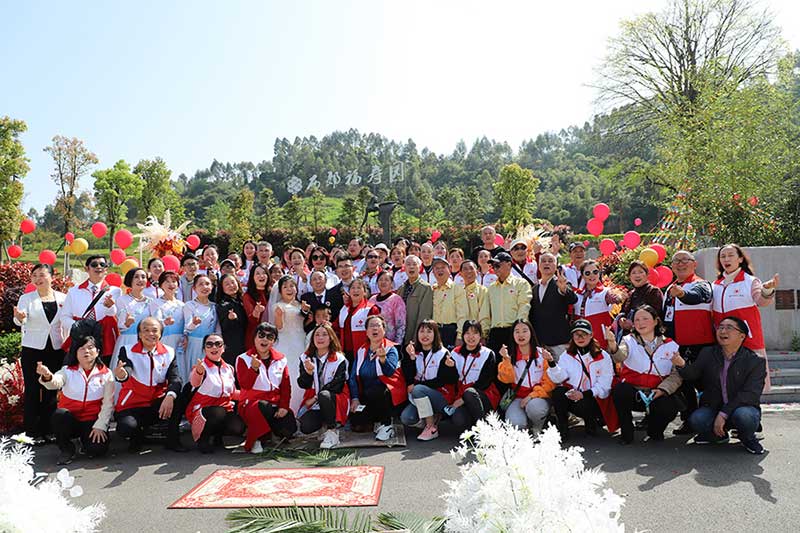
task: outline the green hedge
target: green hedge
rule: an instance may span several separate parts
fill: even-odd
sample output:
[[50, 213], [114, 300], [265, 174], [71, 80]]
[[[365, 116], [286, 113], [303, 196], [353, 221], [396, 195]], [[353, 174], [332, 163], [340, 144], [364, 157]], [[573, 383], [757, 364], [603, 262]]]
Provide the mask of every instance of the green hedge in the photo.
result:
[[8, 333], [0, 334], [0, 364], [14, 361], [19, 357], [21, 349], [21, 332], [10, 332]]

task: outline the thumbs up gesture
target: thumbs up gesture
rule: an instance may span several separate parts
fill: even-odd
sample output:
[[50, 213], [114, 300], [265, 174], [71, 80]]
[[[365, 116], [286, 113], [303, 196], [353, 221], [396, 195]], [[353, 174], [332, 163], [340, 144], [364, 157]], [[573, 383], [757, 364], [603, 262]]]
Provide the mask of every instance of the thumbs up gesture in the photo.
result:
[[170, 315], [164, 321], [164, 325], [169, 326], [174, 324], [175, 323], [175, 319]]
[[309, 359], [307, 358], [304, 362], [304, 368], [307, 373], [311, 375], [313, 375], [314, 371], [314, 366], [313, 362]]
[[680, 368], [684, 367], [686, 363], [684, 359], [680, 355], [678, 352], [674, 352], [672, 355], [671, 361], [673, 365], [674, 366]]
[[566, 277], [563, 272], [563, 270], [559, 270], [557, 274], [557, 278], [556, 282], [558, 290], [562, 293], [566, 292], [568, 286], [568, 282]]
[[234, 310], [232, 309], [230, 309], [228, 313], [228, 319], [231, 320], [236, 320], [238, 317]]
[[445, 363], [445, 365], [449, 367], [453, 367], [455, 366], [455, 362], [452, 358], [450, 353], [449, 350], [446, 354]]
[[127, 328], [131, 326], [134, 323], [135, 319], [130, 313], [127, 313], [127, 315], [125, 321], [125, 327]]
[[250, 368], [255, 371], [258, 372], [262, 364], [261, 360], [256, 356], [251, 358], [251, 363]]
[[50, 370], [44, 365], [43, 365], [41, 361], [37, 361], [36, 373], [42, 377], [43, 381], [50, 381], [52, 378], [52, 374]]
[[775, 289], [779, 286], [780, 278], [779, 274], [777, 272], [771, 279], [763, 283], [762, 286], [765, 289]]
[[205, 374], [206, 369], [202, 359], [197, 359], [197, 361], [193, 369], [197, 374], [201, 376]]
[[415, 347], [414, 341], [410, 341], [406, 347], [406, 352], [409, 356], [411, 360], [415, 360], [417, 355], [417, 353]]
[[510, 360], [510, 355], [509, 355], [507, 346], [504, 344], [500, 347], [499, 353], [503, 359], [507, 359]]
[[121, 360], [119, 360], [116, 367], [114, 371], [114, 375], [119, 381], [126, 379], [128, 374], [124, 367], [124, 362]]
[[375, 351], [375, 353], [382, 363], [386, 358], [386, 352], [385, 348], [382, 346]]
[[260, 302], [255, 305], [252, 315], [255, 318], [260, 318], [266, 308]]
[[554, 361], [554, 357], [552, 353], [548, 350], [546, 349], [542, 349], [542, 355], [543, 359], [549, 363]]
[[192, 322], [192, 324], [196, 326], [200, 324], [202, 321], [202, 320], [199, 316], [195, 315], [193, 315]]
[[17, 306], [13, 306], [13, 313], [15, 318], [20, 322], [26, 321], [25, 320], [27, 316], [26, 312], [24, 311], [19, 310]]

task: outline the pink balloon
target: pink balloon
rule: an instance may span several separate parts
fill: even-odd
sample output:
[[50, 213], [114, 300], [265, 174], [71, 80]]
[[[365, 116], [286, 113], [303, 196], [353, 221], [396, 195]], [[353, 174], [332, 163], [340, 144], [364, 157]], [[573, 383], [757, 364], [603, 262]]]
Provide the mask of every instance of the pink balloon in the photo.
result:
[[73, 241], [74, 243], [75, 236], [73, 232], [68, 232], [66, 233], [65, 234], [65, 240], [68, 244], [72, 244]]
[[659, 273], [654, 269], [649, 269], [648, 274], [648, 281], [653, 285], [658, 287], [659, 285]]
[[22, 220], [20, 224], [20, 229], [23, 234], [28, 234], [32, 232], [36, 229], [36, 223], [31, 219], [27, 218]]
[[91, 231], [94, 236], [99, 239], [105, 236], [107, 232], [107, 227], [105, 223], [99, 221], [92, 224]]
[[116, 287], [121, 287], [123, 281], [121, 275], [117, 273], [109, 273], [105, 279], [109, 285]]
[[658, 273], [658, 287], [663, 288], [667, 287], [673, 280], [673, 274], [672, 270], [668, 266], [657, 266], [654, 270]]
[[330, 234], [334, 236], [336, 236], [338, 232], [338, 229], [334, 227], [333, 226], [330, 230]]
[[607, 204], [603, 203], [599, 203], [594, 206], [593, 210], [593, 214], [595, 218], [603, 222], [607, 219], [610, 213], [610, 209]]
[[495, 244], [502, 247], [505, 241], [501, 234], [496, 234], [495, 240]]
[[18, 258], [22, 253], [22, 248], [18, 245], [15, 244], [8, 247], [7, 251], [9, 256], [10, 257], [14, 259]]
[[604, 225], [602, 221], [596, 218], [592, 218], [587, 222], [586, 226], [589, 233], [596, 237], [602, 234], [604, 227]]
[[30, 293], [36, 290], [36, 286], [32, 283], [28, 283], [25, 288], [24, 291], [26, 293]]
[[587, 240], [583, 241], [583, 243], [584, 247], [588, 247], [590, 245], [590, 241], [588, 240]]
[[600, 251], [602, 255], [610, 255], [616, 251], [616, 243], [611, 239], [606, 238], [606, 239], [601, 240], [599, 247]]
[[117, 249], [112, 250], [110, 254], [111, 261], [116, 265], [118, 265], [125, 261], [126, 257], [125, 251], [119, 248], [115, 248]]
[[618, 240], [618, 244], [621, 249], [626, 247], [624, 240], [620, 240], [619, 242]]
[[634, 225], [638, 227], [639, 226], [643, 223], [642, 222], [641, 218], [636, 218], [634, 221]]
[[662, 244], [654, 243], [649, 245], [650, 248], [657, 252], [658, 256], [658, 263], [663, 262], [666, 257], [667, 252], [665, 247]]
[[641, 242], [641, 237], [639, 233], [635, 231], [629, 231], [624, 234], [623, 241], [628, 248], [633, 249], [637, 247]]
[[50, 250], [43, 250], [39, 255], [38, 259], [40, 263], [48, 264], [52, 266], [56, 263], [57, 258], [56, 254]]
[[433, 243], [434, 243], [440, 238], [442, 234], [440, 231], [436, 230], [434, 230], [431, 235], [431, 237], [430, 241]]
[[114, 240], [117, 245], [123, 250], [130, 246], [133, 242], [133, 234], [129, 230], [125, 229], [121, 229], [116, 232], [114, 236]]
[[190, 235], [185, 239], [187, 244], [187, 245], [191, 250], [195, 250], [199, 247], [200, 243], [200, 238], [196, 235]]
[[164, 265], [165, 271], [172, 271], [176, 273], [180, 271], [180, 262], [178, 258], [172, 255], [168, 255], [161, 258]]

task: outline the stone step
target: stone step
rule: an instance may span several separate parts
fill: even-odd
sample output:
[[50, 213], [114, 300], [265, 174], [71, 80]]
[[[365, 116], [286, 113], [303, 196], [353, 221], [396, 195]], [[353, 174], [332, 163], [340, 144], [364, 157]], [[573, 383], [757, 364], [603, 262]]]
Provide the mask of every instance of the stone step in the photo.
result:
[[793, 385], [800, 386], [800, 368], [770, 368], [770, 377], [772, 385]]
[[769, 393], [762, 394], [761, 398], [761, 402], [765, 404], [778, 403], [795, 403], [800, 402], [800, 385], [773, 385]]
[[768, 352], [767, 357], [771, 368], [787, 368], [800, 369], [800, 352]]

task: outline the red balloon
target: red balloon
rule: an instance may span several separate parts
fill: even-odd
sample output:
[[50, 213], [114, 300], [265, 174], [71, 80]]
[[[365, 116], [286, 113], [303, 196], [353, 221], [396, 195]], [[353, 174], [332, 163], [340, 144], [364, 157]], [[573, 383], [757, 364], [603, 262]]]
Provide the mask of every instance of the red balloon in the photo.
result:
[[200, 238], [196, 235], [190, 235], [185, 239], [188, 247], [192, 250], [194, 250], [198, 248], [200, 244]]
[[15, 244], [16, 245], [13, 245], [9, 246], [7, 251], [9, 256], [10, 257], [14, 259], [18, 258], [21, 254], [23, 250], [20, 246]]
[[658, 287], [663, 288], [667, 287], [673, 280], [673, 274], [672, 270], [668, 266], [657, 266], [654, 270], [658, 273]]
[[176, 273], [180, 271], [180, 262], [178, 258], [172, 255], [168, 255], [161, 258], [164, 265], [165, 271], [172, 271]]
[[431, 235], [431, 237], [430, 241], [433, 243], [434, 243], [440, 238], [442, 234], [440, 231], [436, 230], [434, 230]]
[[38, 259], [40, 263], [48, 264], [52, 266], [56, 263], [57, 258], [56, 254], [50, 250], [43, 250], [39, 255]]
[[641, 218], [636, 218], [634, 221], [634, 225], [638, 227], [639, 226], [643, 223], [642, 222]]
[[610, 255], [616, 251], [616, 243], [611, 239], [606, 238], [601, 241], [599, 247], [600, 251], [602, 255]]
[[117, 273], [109, 273], [105, 279], [108, 284], [115, 287], [121, 287], [123, 281], [121, 275]]
[[659, 285], [659, 273], [654, 269], [649, 269], [648, 274], [648, 281], [653, 285], [658, 287]]
[[36, 290], [36, 286], [32, 283], [28, 283], [25, 288], [24, 291], [26, 293], [30, 293]]
[[610, 213], [610, 208], [604, 203], [599, 203], [594, 206], [593, 210], [593, 214], [595, 218], [603, 222], [607, 219]]
[[626, 247], [624, 240], [621, 240], [617, 242], [619, 243], [618, 244], [621, 249], [627, 248]]
[[68, 244], [72, 244], [75, 238], [75, 236], [73, 232], [69, 232], [65, 233], [65, 239]]
[[117, 245], [123, 250], [130, 246], [133, 242], [133, 235], [129, 230], [125, 229], [121, 229], [116, 232], [114, 236], [114, 240]]
[[36, 229], [36, 225], [34, 221], [30, 217], [22, 220], [20, 224], [20, 229], [23, 234], [28, 234], [32, 232]]
[[639, 233], [635, 231], [629, 231], [624, 234], [623, 241], [628, 248], [633, 249], [637, 247], [641, 242], [641, 237]]
[[505, 241], [501, 234], [497, 234], [495, 238], [495, 244], [502, 247]]
[[587, 222], [586, 226], [589, 233], [596, 237], [602, 234], [604, 227], [604, 225], [602, 221], [596, 218], [592, 218]]
[[112, 250], [110, 254], [111, 261], [116, 265], [118, 265], [125, 261], [126, 257], [125, 251], [119, 248], [115, 248], [117, 249]]
[[663, 262], [666, 257], [667, 252], [665, 247], [662, 245], [657, 243], [653, 243], [648, 246], [652, 249], [657, 252], [658, 256], [658, 263]]
[[333, 226], [330, 230], [330, 234], [334, 236], [336, 236], [338, 232], [338, 229], [334, 227]]
[[107, 231], [107, 227], [105, 223], [99, 221], [92, 224], [91, 231], [94, 236], [99, 239], [106, 235]]
[[590, 245], [590, 241], [589, 240], [585, 240], [584, 242], [583, 240], [583, 244], [585, 248], [589, 246]]

